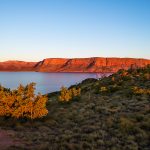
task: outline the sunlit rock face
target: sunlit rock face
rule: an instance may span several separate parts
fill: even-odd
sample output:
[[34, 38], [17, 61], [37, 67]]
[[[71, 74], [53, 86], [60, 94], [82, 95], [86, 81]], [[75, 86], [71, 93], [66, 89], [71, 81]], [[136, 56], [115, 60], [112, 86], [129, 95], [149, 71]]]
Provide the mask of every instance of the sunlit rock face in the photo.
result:
[[150, 63], [150, 60], [145, 59], [125, 58], [107, 58], [97, 57], [93, 57], [91, 58], [75, 58], [71, 59], [63, 58], [49, 58], [42, 60], [44, 61], [36, 62], [30, 62], [16, 61], [12, 61], [0, 62], [0, 71], [30, 71], [49, 72], [115, 72], [119, 70], [120, 69], [127, 69], [133, 67], [143, 67]]
[[54, 58], [45, 59], [39, 63], [36, 67], [37, 72], [38, 71], [55, 72], [115, 72], [119, 70], [120, 69], [127, 69], [131, 67], [143, 67], [150, 63], [150, 60], [143, 59], [125, 58], [106, 58], [95, 57], [91, 58], [82, 58], [66, 59], [62, 59], [58, 58], [52, 59]]
[[7, 61], [3, 62], [0, 62], [0, 71], [31, 71], [35, 68], [33, 67], [38, 63], [36, 62], [31, 62], [17, 61]]

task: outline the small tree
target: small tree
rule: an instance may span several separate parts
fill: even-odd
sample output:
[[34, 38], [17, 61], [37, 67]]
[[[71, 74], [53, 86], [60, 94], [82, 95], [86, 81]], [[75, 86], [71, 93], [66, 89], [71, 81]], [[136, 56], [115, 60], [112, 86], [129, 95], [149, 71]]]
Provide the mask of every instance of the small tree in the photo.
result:
[[47, 97], [46, 96], [42, 96], [41, 94], [37, 95], [34, 101], [30, 104], [32, 106], [30, 108], [32, 109], [29, 109], [27, 114], [27, 118], [33, 119], [38, 118], [40, 118], [44, 116], [48, 113], [48, 110], [46, 108]]
[[11, 114], [13, 111], [12, 106], [14, 105], [14, 101], [15, 101], [14, 95], [13, 95], [9, 92], [4, 90], [4, 88], [1, 88], [0, 91], [0, 116], [11, 116]]
[[62, 87], [61, 90], [61, 92], [59, 98], [60, 101], [66, 101], [67, 102], [71, 100], [72, 98], [72, 94], [66, 87]]
[[76, 89], [76, 88], [67, 89], [66, 87], [62, 87], [61, 90], [59, 98], [59, 100], [63, 102], [67, 102], [78, 96], [80, 96], [81, 93], [81, 89], [80, 88]]
[[42, 96], [41, 94], [36, 95], [34, 94], [35, 88], [35, 83], [31, 83], [26, 86], [21, 85], [15, 90], [13, 90], [9, 92], [7, 92], [3, 90], [0, 91], [0, 116], [8, 116], [18, 118], [26, 118], [31, 119], [40, 118], [44, 116], [48, 113], [48, 110], [46, 108], [46, 103], [48, 98], [46, 96]]

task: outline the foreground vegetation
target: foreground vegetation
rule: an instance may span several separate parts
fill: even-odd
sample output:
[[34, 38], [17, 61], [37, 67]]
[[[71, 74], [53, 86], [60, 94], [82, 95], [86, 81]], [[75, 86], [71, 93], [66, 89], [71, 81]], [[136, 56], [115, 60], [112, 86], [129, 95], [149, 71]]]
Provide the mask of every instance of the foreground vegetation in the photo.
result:
[[[50, 150], [122, 150], [148, 150], [150, 147], [150, 66], [146, 67], [137, 69], [121, 70], [111, 76], [100, 79], [86, 79], [80, 84], [71, 86], [69, 89], [63, 89], [59, 92], [48, 94], [48, 99], [47, 106], [48, 112], [47, 116], [31, 121], [25, 117], [16, 120], [12, 117], [0, 117], [0, 127], [8, 131], [13, 131], [12, 138], [20, 138], [20, 145], [11, 147], [10, 149], [27, 149]], [[74, 88], [74, 96], [70, 98], [72, 92]]]
[[35, 87], [34, 89], [35, 83], [32, 83], [26, 86], [20, 85], [17, 89], [13, 90], [8, 89], [4, 88], [1, 85], [0, 90], [0, 116], [7, 117], [15, 118], [19, 119], [20, 118], [29, 119], [33, 120], [32, 119], [40, 118], [44, 116], [48, 113], [48, 110], [46, 108], [46, 103], [48, 98], [45, 96], [40, 95], [42, 94], [35, 95], [34, 93]]

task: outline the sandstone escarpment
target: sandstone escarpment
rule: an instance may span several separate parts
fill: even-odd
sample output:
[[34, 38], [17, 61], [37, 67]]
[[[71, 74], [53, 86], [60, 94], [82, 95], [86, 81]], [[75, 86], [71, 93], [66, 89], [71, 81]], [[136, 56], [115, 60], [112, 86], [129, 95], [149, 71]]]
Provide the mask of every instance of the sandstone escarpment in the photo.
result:
[[44, 71], [51, 72], [115, 72], [119, 70], [120, 69], [127, 69], [131, 67], [143, 67], [150, 63], [150, 60], [143, 59], [125, 58], [106, 58], [95, 57], [91, 58], [83, 58], [65, 59], [49, 59], [51, 58], [43, 60], [36, 68], [37, 71], [41, 71], [46, 72]]
[[14, 61], [0, 62], [0, 71], [30, 71], [49, 72], [115, 72], [119, 70], [120, 69], [127, 69], [131, 67], [143, 67], [150, 63], [150, 60], [146, 59], [125, 58], [107, 58], [97, 57], [94, 57], [90, 58], [76, 58], [72, 59], [62, 58], [49, 58], [42, 60], [44, 61], [36, 62], [32, 62]]

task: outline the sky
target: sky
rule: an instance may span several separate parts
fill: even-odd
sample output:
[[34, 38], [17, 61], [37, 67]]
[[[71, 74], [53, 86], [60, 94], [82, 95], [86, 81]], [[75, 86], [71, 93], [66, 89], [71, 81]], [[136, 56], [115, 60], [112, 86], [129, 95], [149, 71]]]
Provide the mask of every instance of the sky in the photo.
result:
[[13, 60], [38, 61], [47, 58], [60, 58], [95, 57], [126, 57], [145, 58], [150, 59], [150, 0], [0, 0], [0, 61]]

